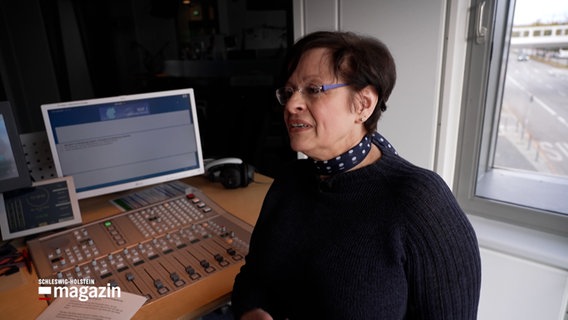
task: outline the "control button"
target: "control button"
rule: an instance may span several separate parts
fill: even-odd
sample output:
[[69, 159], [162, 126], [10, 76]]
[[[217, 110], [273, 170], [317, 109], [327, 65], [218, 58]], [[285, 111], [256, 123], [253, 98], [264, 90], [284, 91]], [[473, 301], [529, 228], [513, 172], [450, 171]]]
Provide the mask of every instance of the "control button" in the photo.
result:
[[175, 281], [174, 284], [176, 287], [180, 287], [184, 285], [185, 285], [185, 281], [183, 280], [177, 280], [179, 281]]

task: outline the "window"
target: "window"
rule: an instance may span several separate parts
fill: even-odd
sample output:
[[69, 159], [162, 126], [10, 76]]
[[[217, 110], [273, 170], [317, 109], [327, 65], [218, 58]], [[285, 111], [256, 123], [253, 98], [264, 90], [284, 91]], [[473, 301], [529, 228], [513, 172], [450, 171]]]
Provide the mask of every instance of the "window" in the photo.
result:
[[[565, 28], [568, 24], [568, 2], [551, 0], [509, 0], [473, 1], [478, 14], [470, 22], [471, 40], [468, 44], [463, 103], [461, 117], [458, 157], [455, 187], [458, 199], [467, 212], [558, 234], [568, 235], [568, 108], [568, 54], [568, 36], [551, 33], [552, 28]], [[519, 34], [532, 35], [518, 38]]]

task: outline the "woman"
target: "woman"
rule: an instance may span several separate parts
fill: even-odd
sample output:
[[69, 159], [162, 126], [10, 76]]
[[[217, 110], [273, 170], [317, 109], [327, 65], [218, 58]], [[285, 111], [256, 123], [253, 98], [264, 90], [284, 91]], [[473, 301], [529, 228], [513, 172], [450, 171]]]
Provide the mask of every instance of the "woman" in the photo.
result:
[[387, 47], [378, 40], [345, 32], [317, 32], [305, 36], [292, 47], [285, 65], [286, 84], [276, 91], [277, 100], [284, 106], [284, 117], [293, 150], [306, 154], [310, 159], [296, 161], [275, 179], [267, 195], [251, 238], [250, 249], [245, 263], [235, 281], [232, 299], [234, 316], [240, 319], [476, 319], [480, 288], [480, 259], [475, 233], [445, 182], [435, 173], [415, 166], [399, 156], [385, 139], [374, 131], [396, 80], [394, 61]]

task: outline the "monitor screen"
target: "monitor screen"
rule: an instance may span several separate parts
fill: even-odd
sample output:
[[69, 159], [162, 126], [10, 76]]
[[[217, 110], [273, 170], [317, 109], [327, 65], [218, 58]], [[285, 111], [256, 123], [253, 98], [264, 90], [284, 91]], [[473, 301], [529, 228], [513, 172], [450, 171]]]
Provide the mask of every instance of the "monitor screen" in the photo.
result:
[[42, 112], [55, 166], [58, 176], [73, 176], [78, 199], [120, 191], [197, 175], [204, 173], [203, 158], [193, 89], [175, 90], [42, 105]]
[[0, 195], [0, 228], [3, 240], [6, 240], [40, 233], [65, 227], [81, 224], [82, 220], [76, 195], [72, 177], [60, 177], [62, 178], [47, 179], [36, 182], [30, 187], [20, 189], [7, 192]]
[[21, 143], [13, 114], [9, 102], [0, 102], [0, 193], [30, 186], [32, 183], [25, 159]]

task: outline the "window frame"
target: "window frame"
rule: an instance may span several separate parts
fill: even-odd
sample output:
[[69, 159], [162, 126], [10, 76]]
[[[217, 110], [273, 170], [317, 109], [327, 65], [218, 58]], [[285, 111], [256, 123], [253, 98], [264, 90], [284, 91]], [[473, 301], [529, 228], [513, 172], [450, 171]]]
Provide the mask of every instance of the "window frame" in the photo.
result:
[[[526, 184], [526, 192], [518, 196], [519, 200], [537, 190], [542, 190], [542, 181], [533, 184], [536, 174], [524, 173], [511, 175], [507, 169], [492, 168], [492, 162], [494, 157], [506, 68], [505, 60], [508, 54], [508, 45], [511, 35], [514, 7], [514, 0], [477, 1], [473, 0], [471, 4], [471, 17], [469, 21], [463, 91], [454, 182], [454, 189], [457, 198], [464, 210], [469, 214], [563, 236], [568, 236], [568, 216], [545, 210], [537, 209], [480, 196], [476, 190], [480, 183], [509, 184], [512, 177], [523, 180]], [[568, 194], [568, 182], [561, 179], [560, 183], [548, 183], [546, 187], [552, 187], [557, 192]], [[482, 25], [486, 28], [485, 38], [479, 37], [476, 33]]]

